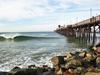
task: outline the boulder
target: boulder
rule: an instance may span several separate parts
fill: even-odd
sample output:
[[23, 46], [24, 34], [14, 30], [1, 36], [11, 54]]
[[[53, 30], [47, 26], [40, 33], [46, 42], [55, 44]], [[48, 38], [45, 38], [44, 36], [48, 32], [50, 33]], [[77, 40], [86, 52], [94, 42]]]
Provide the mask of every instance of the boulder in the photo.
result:
[[99, 73], [97, 72], [88, 72], [84, 74], [87, 75], [100, 75], [100, 71]]
[[0, 72], [0, 75], [8, 75], [10, 73], [6, 72]]
[[73, 59], [69, 61], [65, 64], [65, 67], [66, 69], [71, 68], [75, 68], [82, 65], [80, 61], [76, 59]]
[[98, 47], [93, 47], [94, 53], [98, 55], [100, 55], [100, 46], [96, 46]]
[[65, 75], [74, 75], [72, 74], [68, 71], [67, 70], [62, 74]]
[[97, 57], [96, 60], [96, 64], [100, 64], [100, 57]]
[[64, 56], [56, 56], [52, 58], [51, 61], [53, 64], [53, 65], [64, 64]]
[[93, 65], [88, 65], [87, 70], [89, 72], [95, 71], [93, 70], [95, 69]]
[[66, 62], [72, 59], [73, 59], [73, 57], [71, 53], [70, 53], [65, 56], [67, 57], [64, 57], [64, 61], [66, 61]]
[[36, 66], [34, 65], [29, 65], [28, 68], [31, 69], [36, 69]]
[[84, 75], [85, 71], [85, 69], [81, 66], [82, 67], [77, 67], [74, 71], [75, 75]]
[[85, 60], [90, 62], [93, 58], [92, 54], [88, 52], [87, 54], [86, 52], [86, 55], [84, 59]]
[[99, 68], [100, 70], [100, 57], [98, 57], [96, 58], [96, 62], [97, 68]]
[[15, 67], [12, 69], [11, 70], [9, 73], [10, 74], [14, 74], [19, 71], [21, 70], [21, 68], [16, 66], [17, 67]]
[[81, 58], [85, 57], [86, 53], [86, 51], [81, 52], [79, 53], [79, 57], [83, 57]]
[[100, 54], [100, 47], [97, 47], [97, 48], [98, 49], [94, 50]]
[[62, 75], [63, 73], [61, 68], [57, 71], [55, 71], [56, 75]]
[[37, 75], [37, 71], [32, 69], [22, 69], [19, 71], [18, 71], [13, 75]]

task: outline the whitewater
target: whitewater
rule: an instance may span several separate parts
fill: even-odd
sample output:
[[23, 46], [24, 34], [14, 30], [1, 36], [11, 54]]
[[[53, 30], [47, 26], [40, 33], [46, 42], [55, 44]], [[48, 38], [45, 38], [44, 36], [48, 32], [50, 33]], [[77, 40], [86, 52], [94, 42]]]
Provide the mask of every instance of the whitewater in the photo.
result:
[[67, 48], [66, 42], [66, 38], [54, 32], [16, 32], [12, 33], [6, 32], [8, 33], [0, 33], [0, 71], [8, 71], [12, 69], [12, 68], [16, 66], [23, 67], [28, 67], [28, 65], [34, 65], [34, 64], [38, 66], [45, 65], [50, 65], [48, 66], [52, 67], [51, 61], [50, 60], [53, 56], [60, 55], [64, 52], [61, 50], [66, 50]]

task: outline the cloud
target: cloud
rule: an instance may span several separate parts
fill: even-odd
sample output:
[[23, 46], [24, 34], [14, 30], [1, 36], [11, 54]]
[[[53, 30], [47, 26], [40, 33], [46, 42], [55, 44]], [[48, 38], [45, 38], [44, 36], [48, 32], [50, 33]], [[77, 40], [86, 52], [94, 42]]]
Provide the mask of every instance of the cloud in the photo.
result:
[[98, 6], [96, 5], [100, 6], [100, 0], [98, 3], [98, 0], [0, 0], [0, 19], [8, 20], [10, 21], [14, 21], [22, 19], [29, 19], [34, 17], [38, 17], [42, 16], [51, 15], [54, 13], [63, 13], [61, 12], [67, 13], [65, 12], [70, 10], [72, 9], [70, 8], [78, 6], [77, 7], [77, 8], [71, 10], [73, 10], [77, 9], [81, 10], [80, 9], [82, 10], [82, 8], [87, 9], [87, 5], [88, 7], [88, 9], [92, 7], [90, 6], [94, 7]]
[[[47, 27], [51, 27], [52, 30], [54, 25], [54, 29], [56, 25], [61, 24], [66, 24], [66, 25], [71, 23], [75, 23], [76, 21], [76, 17], [78, 17], [78, 21], [80, 21], [90, 17], [90, 8], [92, 8], [93, 12], [92, 10], [92, 15], [95, 15], [100, 13], [100, 8], [99, 10], [100, 5], [100, 1], [98, 0], [0, 0], [0, 27], [2, 30], [3, 31], [7, 30], [11, 31], [15, 30], [17, 31], [19, 27], [20, 31], [22, 28], [24, 32], [25, 30], [23, 29], [23, 25], [24, 26], [26, 30], [31, 30], [32, 26], [34, 30], [34, 27], [36, 27], [35, 30], [42, 30], [37, 28], [39, 27], [36, 26], [39, 26], [41, 28], [40, 26], [44, 27], [42, 29], [44, 30], [51, 29]], [[7, 28], [5, 29], [6, 26], [9, 26], [8, 30]], [[16, 27], [17, 25], [18, 27], [18, 28]]]
[[[67, 9], [65, 10], [69, 10], [73, 8], [71, 7], [75, 8], [73, 10], [78, 10], [76, 9], [83, 10], [81, 9], [86, 10], [91, 8], [96, 9], [100, 9], [97, 7], [100, 7], [100, 1], [98, 0], [58, 0], [62, 6], [63, 5], [66, 9], [67, 6]], [[78, 12], [79, 11], [77, 11], [77, 12]]]
[[[3, 19], [9, 20], [14, 21], [12, 20], [26, 19], [34, 17], [43, 16], [49, 13], [52, 9], [48, 7], [47, 0], [0, 0], [0, 18]], [[50, 11], [47, 11], [48, 10]]]

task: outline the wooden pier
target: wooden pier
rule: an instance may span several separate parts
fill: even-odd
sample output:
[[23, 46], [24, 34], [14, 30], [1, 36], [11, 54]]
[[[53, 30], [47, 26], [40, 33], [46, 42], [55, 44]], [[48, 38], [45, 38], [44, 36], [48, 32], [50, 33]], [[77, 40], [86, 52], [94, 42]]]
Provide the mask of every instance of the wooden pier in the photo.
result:
[[[100, 15], [94, 17], [93, 15], [93, 17], [82, 21], [74, 24], [68, 25], [66, 26], [68, 27], [64, 27], [60, 25], [58, 25], [58, 27], [55, 31], [58, 33], [68, 37], [71, 36], [78, 38], [77, 37], [83, 38], [87, 38], [89, 41], [92, 37], [92, 42], [93, 46], [95, 43], [96, 33], [99, 33], [100, 35]], [[92, 32], [92, 36], [91, 34]]]

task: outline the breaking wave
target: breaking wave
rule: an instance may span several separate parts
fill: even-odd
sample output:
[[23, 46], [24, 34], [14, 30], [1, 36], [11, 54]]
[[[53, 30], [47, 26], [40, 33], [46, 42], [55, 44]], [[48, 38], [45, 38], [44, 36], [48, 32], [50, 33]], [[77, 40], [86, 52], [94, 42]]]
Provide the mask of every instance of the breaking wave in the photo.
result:
[[7, 34], [3, 34], [1, 35], [0, 36], [0, 41], [10, 40], [19, 41], [29, 40], [36, 39], [57, 39], [59, 37], [49, 37], [43, 36], [45, 37], [41, 36], [40, 37], [38, 36], [31, 36], [27, 35], [15, 34], [11, 34], [7, 35], [9, 34], [5, 35]]

